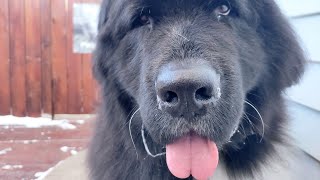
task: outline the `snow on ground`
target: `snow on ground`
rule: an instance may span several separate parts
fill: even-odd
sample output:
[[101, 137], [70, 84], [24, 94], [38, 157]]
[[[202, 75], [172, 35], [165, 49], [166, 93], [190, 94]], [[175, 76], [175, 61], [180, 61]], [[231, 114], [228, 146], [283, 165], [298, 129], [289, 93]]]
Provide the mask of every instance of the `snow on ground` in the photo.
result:
[[53, 167], [44, 172], [38, 172], [34, 175], [37, 179], [35, 180], [41, 180], [45, 179], [45, 178], [53, 169]]
[[31, 128], [50, 127], [57, 127], [61, 128], [65, 130], [71, 130], [76, 129], [76, 126], [70, 124], [68, 120], [52, 120], [49, 118], [41, 118], [21, 117], [17, 117], [9, 115], [10, 116], [0, 116], [0, 126], [8, 127], [9, 126], [22, 126], [27, 128]]
[[47, 171], [43, 172], [39, 172], [35, 173], [36, 180], [43, 180], [51, 173], [54, 168], [60, 165], [63, 161], [58, 162], [54, 167], [48, 169]]
[[5, 148], [7, 149], [0, 150], [0, 155], [4, 155], [13, 150], [11, 149], [13, 148]]
[[23, 140], [23, 144], [34, 144], [40, 141], [38, 140], [34, 140], [36, 139], [32, 140]]
[[79, 152], [75, 150], [71, 150], [70, 153], [73, 155], [77, 155], [78, 153]]
[[6, 165], [2, 166], [2, 169], [5, 170], [9, 170], [22, 169], [23, 167], [23, 165]]
[[64, 146], [60, 148], [61, 151], [65, 153], [70, 152], [71, 155], [75, 155], [79, 153], [78, 152], [76, 149], [78, 148], [74, 147], [70, 147]]
[[63, 152], [68, 152], [70, 148], [71, 147], [64, 146], [59, 149]]
[[85, 120], [77, 120], [76, 122], [81, 125], [85, 123]]

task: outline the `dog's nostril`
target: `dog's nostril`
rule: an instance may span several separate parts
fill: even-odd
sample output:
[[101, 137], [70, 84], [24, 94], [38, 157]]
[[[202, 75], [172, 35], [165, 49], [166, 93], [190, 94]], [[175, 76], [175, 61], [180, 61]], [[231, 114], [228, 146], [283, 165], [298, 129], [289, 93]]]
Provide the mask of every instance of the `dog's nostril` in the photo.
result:
[[172, 104], [178, 103], [178, 96], [175, 92], [169, 91], [167, 91], [164, 96], [165, 103], [166, 102]]
[[210, 88], [205, 87], [201, 87], [203, 88], [198, 89], [195, 94], [196, 101], [197, 100], [203, 101], [207, 100], [210, 100], [212, 97], [212, 91], [210, 91]]

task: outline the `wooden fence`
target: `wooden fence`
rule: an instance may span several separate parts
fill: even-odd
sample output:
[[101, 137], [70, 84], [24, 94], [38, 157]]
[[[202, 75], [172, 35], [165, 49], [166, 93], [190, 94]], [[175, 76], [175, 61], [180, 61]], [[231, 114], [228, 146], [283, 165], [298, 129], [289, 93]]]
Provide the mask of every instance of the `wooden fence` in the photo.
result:
[[43, 113], [50, 114], [87, 114], [93, 112], [96, 98], [96, 84], [92, 77], [91, 68], [91, 54], [76, 54], [72, 52], [73, 32], [73, 3], [90, 2], [99, 4], [99, 0], [0, 0], [0, 115], [12, 114], [16, 116], [30, 116], [34, 117], [39, 116]]

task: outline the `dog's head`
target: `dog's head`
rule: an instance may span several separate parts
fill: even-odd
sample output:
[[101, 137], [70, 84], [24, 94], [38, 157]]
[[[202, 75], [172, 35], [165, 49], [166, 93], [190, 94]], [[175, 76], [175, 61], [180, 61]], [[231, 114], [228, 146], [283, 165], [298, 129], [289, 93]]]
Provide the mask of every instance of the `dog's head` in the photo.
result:
[[143, 125], [154, 141], [162, 145], [170, 144], [179, 138], [191, 133], [213, 140], [220, 148], [228, 142], [238, 127], [244, 114], [244, 106], [247, 95], [254, 89], [264, 88], [262, 92], [267, 98], [268, 90], [279, 94], [282, 90], [296, 82], [302, 72], [303, 56], [290, 28], [273, 0], [262, 0], [256, 1], [240, 0], [127, 0], [111, 1], [105, 0], [102, 5], [99, 26], [99, 36], [95, 58], [95, 71], [97, 79], [102, 83], [112, 85], [111, 80], [119, 90], [119, 96], [126, 96], [139, 107]]

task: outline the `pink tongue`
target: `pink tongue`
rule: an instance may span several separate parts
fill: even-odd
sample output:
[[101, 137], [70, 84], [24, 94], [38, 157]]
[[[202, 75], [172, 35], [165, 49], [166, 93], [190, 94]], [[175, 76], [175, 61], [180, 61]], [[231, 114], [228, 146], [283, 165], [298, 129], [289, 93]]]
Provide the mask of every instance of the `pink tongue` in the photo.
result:
[[199, 180], [206, 180], [212, 176], [218, 164], [218, 150], [216, 144], [207, 139], [205, 139], [195, 135], [189, 135], [178, 140], [172, 144], [166, 146], [166, 155], [167, 163], [168, 167], [172, 174], [178, 178], [188, 178], [191, 174], [195, 178]]

